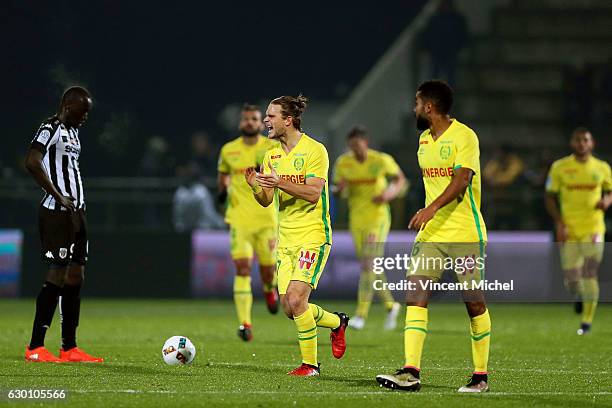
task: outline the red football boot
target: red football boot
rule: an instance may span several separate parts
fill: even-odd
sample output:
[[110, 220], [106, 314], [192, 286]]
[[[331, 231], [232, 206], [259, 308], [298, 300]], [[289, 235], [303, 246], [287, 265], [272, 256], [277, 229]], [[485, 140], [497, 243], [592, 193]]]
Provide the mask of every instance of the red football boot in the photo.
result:
[[272, 291], [264, 293], [266, 304], [268, 309], [271, 314], [275, 314], [277, 313], [279, 308], [278, 306], [279, 300], [278, 296], [277, 291], [278, 290], [274, 289]]
[[26, 346], [25, 360], [31, 362], [48, 362], [59, 363], [63, 361], [60, 358], [56, 357], [43, 346], [38, 347], [30, 350], [29, 346]]
[[332, 348], [332, 353], [335, 358], [338, 359], [342, 358], [346, 350], [346, 345], [345, 332], [348, 325], [349, 319], [348, 315], [344, 313], [338, 313], [334, 312], [340, 317], [340, 326], [335, 329], [331, 330], [330, 336]]
[[307, 377], [312, 376], [316, 376], [320, 375], [320, 371], [319, 367], [315, 367], [315, 366], [303, 363], [300, 366], [286, 374], [293, 376]]
[[243, 341], [248, 342], [252, 340], [253, 339], [252, 328], [251, 324], [245, 323], [243, 323], [243, 324], [239, 326], [238, 333], [237, 332], [238, 335]]
[[60, 359], [64, 362], [90, 362], [95, 363], [102, 362], [105, 360], [100, 357], [95, 357], [88, 354], [77, 347], [72, 348], [67, 350], [60, 349]]

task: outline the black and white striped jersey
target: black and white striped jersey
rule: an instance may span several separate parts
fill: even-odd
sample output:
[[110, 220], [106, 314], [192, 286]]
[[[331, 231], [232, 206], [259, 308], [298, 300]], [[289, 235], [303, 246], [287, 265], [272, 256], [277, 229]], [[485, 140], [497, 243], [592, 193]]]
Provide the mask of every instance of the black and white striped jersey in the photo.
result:
[[[78, 161], [82, 149], [78, 135], [78, 129], [64, 126], [56, 116], [43, 121], [32, 142], [31, 147], [44, 153], [43, 164], [49, 178], [57, 190], [63, 195], [73, 197], [76, 208], [80, 209], [85, 207], [84, 191]], [[52, 210], [64, 210], [50, 194], [46, 193], [41, 203], [43, 207]]]

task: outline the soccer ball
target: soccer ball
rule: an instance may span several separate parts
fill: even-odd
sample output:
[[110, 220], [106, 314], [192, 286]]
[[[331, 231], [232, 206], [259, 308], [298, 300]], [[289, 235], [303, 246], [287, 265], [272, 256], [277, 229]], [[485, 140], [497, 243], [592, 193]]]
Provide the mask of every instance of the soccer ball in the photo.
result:
[[162, 357], [166, 364], [171, 365], [181, 365], [190, 364], [193, 360], [196, 353], [196, 349], [192, 342], [187, 337], [181, 336], [174, 336], [166, 340], [162, 349]]

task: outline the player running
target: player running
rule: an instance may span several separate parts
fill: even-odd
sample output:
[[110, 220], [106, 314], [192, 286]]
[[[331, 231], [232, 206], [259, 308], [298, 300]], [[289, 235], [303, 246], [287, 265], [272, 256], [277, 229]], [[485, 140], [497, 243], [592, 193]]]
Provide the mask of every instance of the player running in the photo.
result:
[[247, 169], [245, 176], [258, 202], [265, 207], [270, 206], [276, 195], [279, 218], [279, 244], [277, 265], [278, 287], [282, 306], [287, 316], [295, 321], [302, 358], [302, 364], [287, 374], [297, 376], [315, 376], [320, 374], [317, 352], [317, 326], [331, 329], [332, 352], [335, 358], [341, 358], [346, 350], [345, 332], [349, 319], [345, 313], [331, 313], [315, 304], [309, 303], [309, 297], [321, 277], [331, 249], [332, 235], [329, 213], [328, 190], [327, 182], [329, 163], [327, 151], [324, 146], [301, 131], [301, 116], [306, 108], [307, 99], [301, 95], [297, 97], [283, 96], [272, 100], [267, 109], [265, 121], [269, 138], [280, 141], [280, 145], [268, 151], [264, 159], [263, 172], [258, 174], [254, 168]]
[[[412, 257], [420, 256], [424, 260], [452, 259], [456, 267], [462, 261], [466, 266], [471, 259], [471, 268], [461, 273], [455, 268], [459, 282], [478, 282], [483, 279], [484, 269], [478, 266], [478, 260], [484, 261], [484, 249], [487, 238], [485, 226], [480, 210], [481, 182], [478, 138], [473, 130], [449, 116], [453, 100], [453, 92], [449, 85], [442, 81], [425, 81], [417, 90], [414, 109], [418, 130], [425, 130], [420, 136], [417, 157], [422, 173], [426, 196], [426, 207], [416, 212], [408, 226], [418, 231], [412, 251]], [[416, 289], [408, 291], [406, 321], [404, 331], [405, 365], [394, 374], [376, 376], [377, 382], [388, 388], [415, 391], [420, 389], [421, 356], [427, 332], [429, 291], [422, 289], [419, 282], [438, 281], [443, 273], [442, 265], [438, 262], [425, 262], [409, 272], [408, 279], [415, 283]], [[483, 392], [488, 390], [487, 368], [491, 328], [491, 322], [482, 291], [472, 290], [464, 292], [464, 299], [470, 319], [472, 354], [474, 370], [471, 380], [466, 386], [459, 388], [458, 392]]]
[[599, 296], [598, 269], [603, 257], [605, 228], [604, 213], [612, 203], [612, 176], [609, 164], [592, 156], [594, 141], [589, 129], [577, 127], [572, 134], [570, 144], [574, 153], [558, 160], [552, 164], [546, 185], [546, 208], [556, 224], [556, 239], [560, 244], [561, 265], [564, 272], [564, 283], [568, 291], [580, 299], [576, 304], [576, 313], [582, 313], [582, 321], [577, 333], [581, 335], [590, 332]]
[[[76, 333], [80, 312], [80, 294], [88, 252], [87, 226], [83, 186], [78, 162], [81, 150], [79, 129], [85, 122], [93, 102], [88, 91], [81, 87], [70, 87], [62, 96], [59, 113], [43, 122], [32, 142], [25, 161], [26, 168], [45, 193], [39, 209], [39, 225], [42, 248], [41, 256], [49, 265], [43, 286], [36, 299], [36, 309], [30, 344], [26, 347], [25, 360], [35, 362], [103, 362], [102, 358], [91, 356], [76, 346]], [[44, 347], [45, 334], [51, 324], [59, 296], [62, 344], [59, 359]]]
[[236, 268], [233, 288], [235, 305], [239, 323], [238, 336], [245, 341], [253, 340], [251, 311], [253, 299], [251, 285], [251, 274], [253, 254], [257, 254], [265, 299], [269, 312], [275, 314], [278, 310], [278, 298], [275, 279], [277, 231], [278, 227], [277, 214], [274, 207], [263, 208], [253, 197], [250, 186], [246, 183], [243, 173], [248, 168], [261, 165], [266, 151], [278, 143], [264, 137], [259, 133], [263, 130], [262, 115], [258, 107], [246, 104], [242, 108], [239, 128], [241, 136], [227, 143], [222, 147], [218, 163], [218, 188], [220, 195], [220, 201], [227, 202], [225, 220], [230, 226], [230, 252]]
[[[362, 270], [360, 274], [357, 309], [349, 324], [351, 328], [360, 329], [364, 328], [374, 293], [373, 284], [374, 279], [385, 279], [384, 275], [376, 276], [372, 270], [372, 258], [384, 255], [384, 247], [391, 224], [391, 214], [388, 202], [396, 198], [406, 186], [405, 176], [394, 159], [388, 154], [368, 148], [368, 132], [364, 127], [356, 126], [347, 135], [349, 151], [338, 158], [334, 168], [334, 184], [336, 193], [347, 193], [349, 210], [349, 223], [357, 257], [359, 258]], [[376, 291], [388, 312], [384, 326], [386, 330], [396, 329], [400, 304], [394, 301], [393, 294], [387, 289]]]

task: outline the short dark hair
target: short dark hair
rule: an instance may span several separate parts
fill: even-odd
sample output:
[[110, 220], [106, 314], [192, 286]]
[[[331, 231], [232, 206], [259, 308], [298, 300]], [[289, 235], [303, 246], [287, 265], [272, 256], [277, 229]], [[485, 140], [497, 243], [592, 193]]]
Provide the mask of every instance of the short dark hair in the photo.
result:
[[580, 134], [591, 133], [590, 129], [584, 126], [579, 126], [574, 129], [571, 134], [571, 138], [572, 138], [576, 135]]
[[347, 140], [350, 140], [356, 138], [367, 138], [368, 134], [368, 131], [366, 127], [362, 125], [357, 125], [350, 129], [347, 135]]
[[284, 120], [287, 116], [291, 116], [293, 119], [293, 127], [296, 129], [301, 131], [301, 116], [304, 112], [307, 106], [308, 100], [306, 97], [301, 94], [296, 97], [290, 96], [283, 96], [276, 98], [271, 101], [271, 104], [281, 105], [281, 114]]
[[62, 96], [61, 101], [62, 106], [81, 102], [91, 97], [90, 92], [86, 88], [79, 86], [72, 86], [65, 90]]
[[255, 112], [253, 111], [261, 112], [260, 108], [257, 105], [248, 103], [244, 103], [241, 109], [241, 112]]
[[420, 94], [421, 98], [427, 100], [433, 104], [438, 112], [442, 114], [446, 114], [450, 113], [453, 103], [453, 90], [448, 83], [442, 80], [429, 80], [422, 83], [417, 90]]

